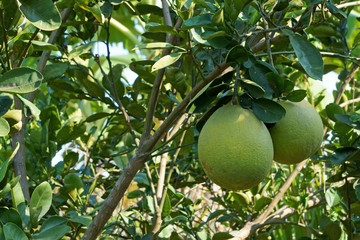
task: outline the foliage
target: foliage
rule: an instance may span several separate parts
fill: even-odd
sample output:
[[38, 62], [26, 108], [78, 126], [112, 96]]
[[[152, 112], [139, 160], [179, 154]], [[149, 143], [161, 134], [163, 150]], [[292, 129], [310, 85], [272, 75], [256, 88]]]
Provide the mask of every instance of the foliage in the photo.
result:
[[[228, 239], [234, 236], [241, 240], [251, 235], [256, 239], [272, 238], [277, 239], [353, 239], [359, 236], [360, 196], [360, 145], [359, 80], [360, 26], [358, 1], [323, 0], [256, 1], [211, 0], [163, 1], [160, 8], [156, 1], [98, 0], [59, 0], [53, 1], [1, 0], [0, 8], [0, 239], [89, 239], [95, 239], [101, 232], [101, 239], [121, 238], [130, 239]], [[305, 98], [316, 107], [322, 118], [325, 129], [323, 146], [310, 160], [291, 166], [274, 163], [269, 177], [253, 189], [241, 191], [227, 191], [216, 186], [207, 179], [197, 157], [197, 140], [203, 125], [215, 110], [226, 104], [238, 104], [250, 110], [270, 128], [284, 116], [284, 110], [277, 100], [301, 101]], [[322, 83], [323, 75], [332, 71], [340, 75], [333, 93], [327, 92]], [[22, 111], [22, 126], [11, 123], [3, 115], [14, 109]], [[116, 57], [110, 50], [121, 46], [130, 53]], [[100, 55], [99, 45], [106, 46], [107, 55]], [[137, 74], [134, 82], [128, 77], [129, 70]]]

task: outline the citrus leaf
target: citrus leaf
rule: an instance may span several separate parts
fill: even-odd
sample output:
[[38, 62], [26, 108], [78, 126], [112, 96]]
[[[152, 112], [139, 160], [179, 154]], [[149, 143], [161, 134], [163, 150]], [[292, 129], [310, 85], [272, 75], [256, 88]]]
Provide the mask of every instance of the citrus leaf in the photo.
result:
[[0, 137], [3, 137], [9, 134], [10, 130], [10, 127], [7, 121], [4, 119], [0, 117]]
[[26, 93], [32, 92], [37, 89], [40, 85], [42, 81], [43, 77], [39, 71], [26, 67], [22, 67], [20, 68], [16, 68], [11, 70], [0, 76], [0, 92], [15, 93], [21, 94]]
[[360, 154], [360, 150], [352, 147], [342, 147], [344, 148], [339, 148], [335, 150], [333, 155], [332, 155], [330, 159], [333, 164], [335, 165], [339, 165], [345, 162], [346, 161], [350, 161], [358, 158]]
[[279, 121], [282, 117], [284, 117], [286, 112], [284, 108], [279, 104], [278, 103], [268, 99], [262, 98], [258, 99], [256, 99], [252, 102], [253, 106], [253, 111], [257, 118], [266, 123], [275, 123]]
[[52, 189], [49, 183], [48, 182], [44, 182], [37, 186], [32, 194], [30, 201], [30, 214], [31, 226], [33, 227], [37, 227], [38, 225], [39, 220], [47, 213], [50, 208], [52, 201]]
[[3, 116], [11, 107], [13, 103], [13, 96], [9, 94], [1, 94], [0, 92], [0, 116]]
[[286, 99], [292, 102], [299, 102], [303, 100], [306, 96], [307, 94], [306, 90], [295, 90], [291, 92], [286, 96]]
[[92, 48], [95, 43], [96, 42], [89, 42], [89, 43], [81, 45], [76, 47], [69, 53], [68, 58], [69, 60], [70, 58], [70, 60], [79, 56], [84, 53], [86, 53]]
[[17, 152], [19, 148], [20, 144], [17, 142], [16, 148], [13, 151], [13, 152], [9, 158], [0, 165], [0, 182], [4, 179], [8, 165], [9, 165]]
[[313, 78], [318, 80], [322, 80], [324, 70], [324, 66], [322, 57], [318, 49], [305, 38], [298, 33], [294, 34], [288, 30], [283, 32], [288, 35], [290, 39], [290, 42], [301, 65], [309, 76]]
[[327, 105], [325, 109], [328, 117], [333, 121], [336, 122], [337, 120], [335, 116], [335, 114], [344, 115], [345, 113], [345, 111], [338, 105], [334, 103], [331, 103]]
[[183, 53], [172, 53], [170, 54], [165, 56], [161, 58], [156, 62], [155, 63], [152, 67], [152, 72], [166, 67], [169, 66], [174, 63], [180, 59]]
[[329, 188], [325, 193], [325, 196], [326, 202], [329, 207], [333, 207], [340, 203], [342, 198], [338, 191], [333, 188]]
[[34, 104], [30, 101], [18, 94], [15, 95], [22, 101], [24, 105], [30, 109], [32, 115], [37, 116], [39, 116], [41, 111], [37, 108], [35, 104]]
[[3, 227], [3, 232], [6, 240], [28, 240], [27, 236], [26, 235], [20, 227], [19, 227], [15, 224], [11, 222], [7, 222]]
[[59, 28], [61, 24], [61, 17], [59, 12], [54, 3], [50, 0], [42, 0], [40, 5], [38, 0], [16, 0], [20, 10], [23, 14], [33, 25], [42, 30], [51, 31]]
[[212, 16], [209, 14], [203, 14], [193, 17], [190, 18], [183, 22], [182, 27], [182, 28], [187, 29], [193, 28], [196, 27], [212, 27]]

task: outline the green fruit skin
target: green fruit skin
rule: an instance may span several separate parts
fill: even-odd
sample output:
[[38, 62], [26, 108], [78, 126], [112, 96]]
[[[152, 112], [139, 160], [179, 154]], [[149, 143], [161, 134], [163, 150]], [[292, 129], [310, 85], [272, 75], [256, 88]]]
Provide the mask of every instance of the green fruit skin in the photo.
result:
[[306, 101], [304, 100], [298, 103], [288, 102], [279, 102], [286, 110], [286, 115], [269, 130], [273, 141], [274, 149], [274, 161], [285, 164], [296, 164], [306, 159], [319, 149], [321, 145], [323, 137], [323, 125], [320, 117], [315, 108]]
[[273, 146], [270, 134], [264, 124], [256, 118], [254, 114], [250, 111], [237, 106], [223, 106], [216, 111], [208, 120], [205, 124], [200, 134], [198, 142], [198, 149], [199, 159], [208, 177], [215, 183], [220, 186], [229, 190], [239, 190], [248, 189], [258, 184], [267, 177], [271, 169], [273, 156]]

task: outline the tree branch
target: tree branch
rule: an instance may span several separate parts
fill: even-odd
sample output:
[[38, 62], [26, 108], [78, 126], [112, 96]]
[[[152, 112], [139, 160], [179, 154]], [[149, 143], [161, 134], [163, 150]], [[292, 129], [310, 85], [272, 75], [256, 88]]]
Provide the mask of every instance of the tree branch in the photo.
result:
[[[263, 222], [264, 223], [249, 222], [239, 231], [235, 233], [234, 237], [231, 239], [243, 240], [247, 239], [250, 235], [254, 234], [257, 230], [267, 225], [276, 224], [278, 224], [280, 219], [281, 220], [287, 218], [288, 218], [297, 212], [298, 211], [294, 208], [288, 206], [284, 206], [266, 218]], [[317, 207], [325, 203], [325, 199], [320, 199], [317, 197], [313, 198], [307, 202], [307, 210]]]
[[[151, 134], [151, 131], [153, 122], [153, 118], [157, 104], [159, 94], [163, 80], [163, 77], [165, 73], [165, 68], [158, 70], [158, 72], [155, 78], [149, 102], [144, 128], [141, 138], [140, 143], [141, 144], [148, 140]], [[171, 49], [164, 49], [162, 53], [161, 57], [168, 55], [171, 51]], [[183, 19], [179, 18], [175, 26], [176, 29], [180, 28]], [[172, 35], [171, 36], [167, 42], [171, 44], [175, 41], [175, 37], [176, 36]]]
[[[13, 149], [17, 142], [21, 143], [18, 151], [14, 158], [13, 162], [15, 175], [16, 176], [20, 175], [21, 176], [20, 180], [20, 184], [24, 194], [25, 199], [29, 202], [30, 200], [30, 196], [27, 178], [26, 161], [25, 140], [24, 142], [25, 137], [26, 119], [24, 115], [22, 117], [23, 128], [20, 131], [12, 135]], [[41, 56], [41, 57], [37, 66], [37, 70], [41, 72], [45, 70], [46, 63], [50, 55], [50, 51], [44, 51]], [[54, 43], [60, 34], [60, 28], [51, 33], [48, 43]], [[72, 9], [68, 8], [63, 10], [61, 14], [63, 22], [67, 19]], [[15, 109], [23, 109], [23, 103], [17, 98], [15, 98]], [[28, 94], [27, 99], [32, 102], [34, 101], [37, 90]]]

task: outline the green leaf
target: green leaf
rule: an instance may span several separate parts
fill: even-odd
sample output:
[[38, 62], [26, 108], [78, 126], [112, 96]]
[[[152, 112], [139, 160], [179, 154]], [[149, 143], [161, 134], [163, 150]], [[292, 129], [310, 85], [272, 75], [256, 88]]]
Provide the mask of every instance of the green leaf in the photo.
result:
[[66, 193], [70, 196], [73, 201], [76, 201], [81, 194], [82, 194], [84, 190], [84, 186], [82, 181], [80, 177], [77, 174], [73, 173], [68, 173], [64, 178], [64, 186]]
[[4, 198], [11, 190], [11, 186], [10, 183], [6, 183], [4, 187], [1, 189], [0, 194], [0, 199]]
[[325, 197], [327, 204], [329, 207], [333, 207], [339, 204], [340, 203], [342, 198], [338, 191], [333, 188], [329, 188], [325, 193]]
[[7, 169], [8, 165], [9, 165], [16, 154], [19, 148], [20, 145], [17, 141], [16, 147], [13, 151], [13, 152], [9, 158], [0, 165], [0, 182], [4, 179]]
[[137, 103], [133, 102], [126, 106], [126, 109], [130, 115], [135, 116], [133, 117], [145, 118], [146, 114], [146, 109], [144, 107]]
[[42, 0], [40, 5], [38, 0], [16, 0], [20, 10], [23, 14], [33, 25], [42, 30], [51, 31], [59, 28], [61, 24], [61, 17], [59, 12], [54, 3], [50, 0]]
[[42, 240], [53, 239], [59, 239], [62, 237], [71, 230], [71, 227], [67, 226], [68, 220], [62, 217], [58, 216], [51, 216], [50, 218], [46, 219], [42, 225], [41, 226], [40, 231], [34, 234], [32, 239]]
[[85, 226], [89, 226], [92, 220], [91, 216], [83, 215], [85, 216], [79, 216], [71, 217], [69, 220], [72, 222], [79, 223]]
[[92, 13], [95, 18], [96, 18], [98, 22], [103, 23], [104, 23], [105, 19], [105, 18], [101, 11], [101, 7], [100, 2], [92, 5], [93, 6], [88, 6], [90, 5], [88, 0], [76, 0], [76, 2], [80, 7], [81, 8], [87, 11]]
[[42, 81], [43, 77], [39, 71], [26, 67], [22, 67], [20, 68], [16, 68], [11, 70], [0, 76], [0, 92], [15, 93], [21, 94], [35, 91], [40, 85]]
[[[33, 40], [32, 42], [31, 40], [32, 47], [33, 45], [33, 50], [36, 51], [45, 51], [47, 50], [52, 51], [56, 51], [59, 49], [56, 46], [47, 42], [45, 42]], [[22, 41], [28, 44], [29, 42], [29, 40], [24, 40]]]
[[9, 94], [4, 93], [0, 93], [0, 117], [4, 115], [11, 107], [13, 103], [13, 96]]
[[347, 115], [343, 115], [335, 114], [334, 115], [336, 119], [336, 120], [349, 126], [356, 129], [360, 130], [360, 122], [356, 121], [355, 122], [353, 121], [352, 120], [351, 116]]
[[306, 39], [298, 33], [293, 34], [292, 32], [288, 31], [283, 32], [288, 35], [290, 39], [290, 42], [301, 65], [309, 76], [313, 78], [318, 80], [322, 80], [324, 70], [324, 66], [322, 57], [318, 49], [313, 45]]
[[21, 100], [24, 105], [30, 109], [32, 115], [37, 116], [39, 116], [41, 111], [37, 108], [37, 106], [30, 101], [18, 94], [15, 95]]
[[163, 49], [174, 48], [175, 46], [169, 43], [163, 42], [154, 42], [152, 43], [140, 44], [139, 47], [139, 49]]
[[244, 79], [241, 80], [241, 81], [243, 84], [245, 89], [248, 90], [248, 91], [252, 97], [256, 98], [260, 98], [264, 97], [265, 93], [265, 91], [263, 87], [262, 87], [258, 84], [250, 80]]
[[170, 215], [171, 211], [171, 202], [170, 198], [168, 194], [166, 194], [165, 200], [163, 208], [162, 215], [163, 218]]
[[284, 117], [286, 112], [284, 108], [279, 104], [278, 103], [268, 99], [262, 98], [258, 99], [255, 99], [252, 103], [252, 105], [253, 111], [257, 118], [266, 123], [275, 123], [279, 121], [282, 117]]
[[95, 43], [96, 42], [90, 42], [76, 47], [69, 53], [68, 58], [70, 60], [79, 56], [84, 53], [86, 53], [92, 48]]
[[234, 236], [227, 232], [220, 232], [216, 233], [213, 235], [212, 240], [225, 240], [233, 238]]
[[13, 187], [12, 192], [12, 198], [13, 204], [20, 213], [21, 215], [20, 207], [21, 209], [21, 205], [25, 203], [25, 199], [21, 188], [20, 183], [18, 183]]
[[260, 211], [266, 207], [272, 200], [272, 198], [264, 196], [256, 200], [255, 207], [255, 211], [259, 212]]
[[129, 199], [134, 199], [140, 197], [143, 193], [143, 191], [137, 189], [137, 190], [132, 191], [127, 194], [126, 197]]
[[30, 217], [31, 225], [34, 229], [35, 228], [37, 227], [40, 219], [47, 213], [50, 208], [52, 201], [52, 189], [49, 183], [47, 182], [43, 182], [35, 188], [34, 192], [32, 194], [30, 202]]
[[303, 100], [306, 96], [307, 94], [306, 90], [295, 90], [291, 92], [286, 96], [287, 101], [288, 100], [294, 102], [299, 102]]
[[328, 117], [333, 121], [336, 122], [337, 120], [335, 116], [335, 114], [342, 115], [346, 114], [345, 113], [345, 111], [338, 105], [334, 103], [331, 103], [327, 105], [325, 109]]
[[19, 227], [22, 228], [22, 220], [19, 213], [16, 209], [12, 208], [8, 209], [8, 208], [1, 207], [0, 210], [0, 222], [5, 223], [10, 222], [15, 224]]
[[183, 22], [182, 27], [184, 29], [188, 29], [196, 27], [211, 27], [212, 29], [212, 16], [209, 14], [200, 14], [200, 15], [193, 17], [192, 17], [188, 19]]
[[9, 134], [10, 130], [10, 127], [7, 121], [4, 119], [0, 117], [0, 137], [3, 137]]
[[248, 59], [248, 54], [247, 50], [242, 46], [238, 45], [230, 49], [226, 57], [226, 62], [232, 62], [239, 63], [246, 62]]
[[178, 33], [176, 29], [175, 28], [168, 25], [158, 25], [154, 26], [149, 26], [148, 29], [149, 32], [158, 32], [169, 33], [173, 35], [178, 35]]
[[346, 13], [345, 13], [339, 9], [332, 3], [330, 1], [326, 1], [325, 3], [330, 12], [336, 16], [337, 18], [345, 21], [347, 18], [347, 17]]
[[55, 131], [61, 128], [61, 122], [58, 110], [56, 106], [57, 105], [52, 104], [52, 105], [46, 107], [42, 109], [40, 116], [42, 126], [43, 125], [45, 125], [48, 120], [49, 122], [49, 130], [51, 131]]
[[142, 173], [140, 172], [136, 174], [133, 180], [139, 184], [146, 185], [144, 186], [149, 186], [149, 182], [147, 177], [145, 173]]
[[96, 113], [92, 115], [90, 115], [90, 116], [86, 118], [85, 122], [92, 122], [106, 117], [110, 116], [110, 114], [105, 112], [98, 112], [100, 113]]
[[171, 65], [172, 64], [178, 61], [181, 57], [183, 53], [172, 53], [170, 54], [165, 56], [161, 58], [156, 62], [155, 63], [152, 67], [152, 72], [153, 72]]
[[68, 70], [69, 66], [67, 63], [53, 63], [55, 64], [47, 65], [46, 66], [44, 70], [43, 75], [45, 80], [50, 80], [58, 78], [64, 75], [67, 70]]
[[86, 127], [85, 125], [81, 123], [77, 124], [76, 122], [70, 122], [70, 123], [62, 127], [64, 128], [60, 129], [56, 136], [57, 141], [59, 145], [60, 146], [75, 139], [79, 137], [86, 131]]
[[27, 236], [26, 235], [21, 228], [16, 225], [16, 224], [9, 222], [10, 223], [6, 223], [3, 227], [3, 229], [4, 235], [6, 240], [28, 240]]
[[262, 87], [265, 91], [265, 97], [267, 98], [271, 98], [274, 92], [273, 88], [271, 87], [270, 83], [267, 78], [267, 74], [271, 72], [271, 70], [267, 67], [262, 64], [261, 61], [256, 61], [254, 64], [253, 63], [249, 69], [249, 71], [250, 79], [254, 82], [255, 82]]
[[360, 149], [358, 149], [351, 147], [342, 147], [344, 148], [339, 148], [335, 150], [333, 155], [332, 155], [330, 159], [333, 164], [335, 165], [339, 165], [345, 162], [346, 161], [358, 160], [358, 159], [360, 156]]

